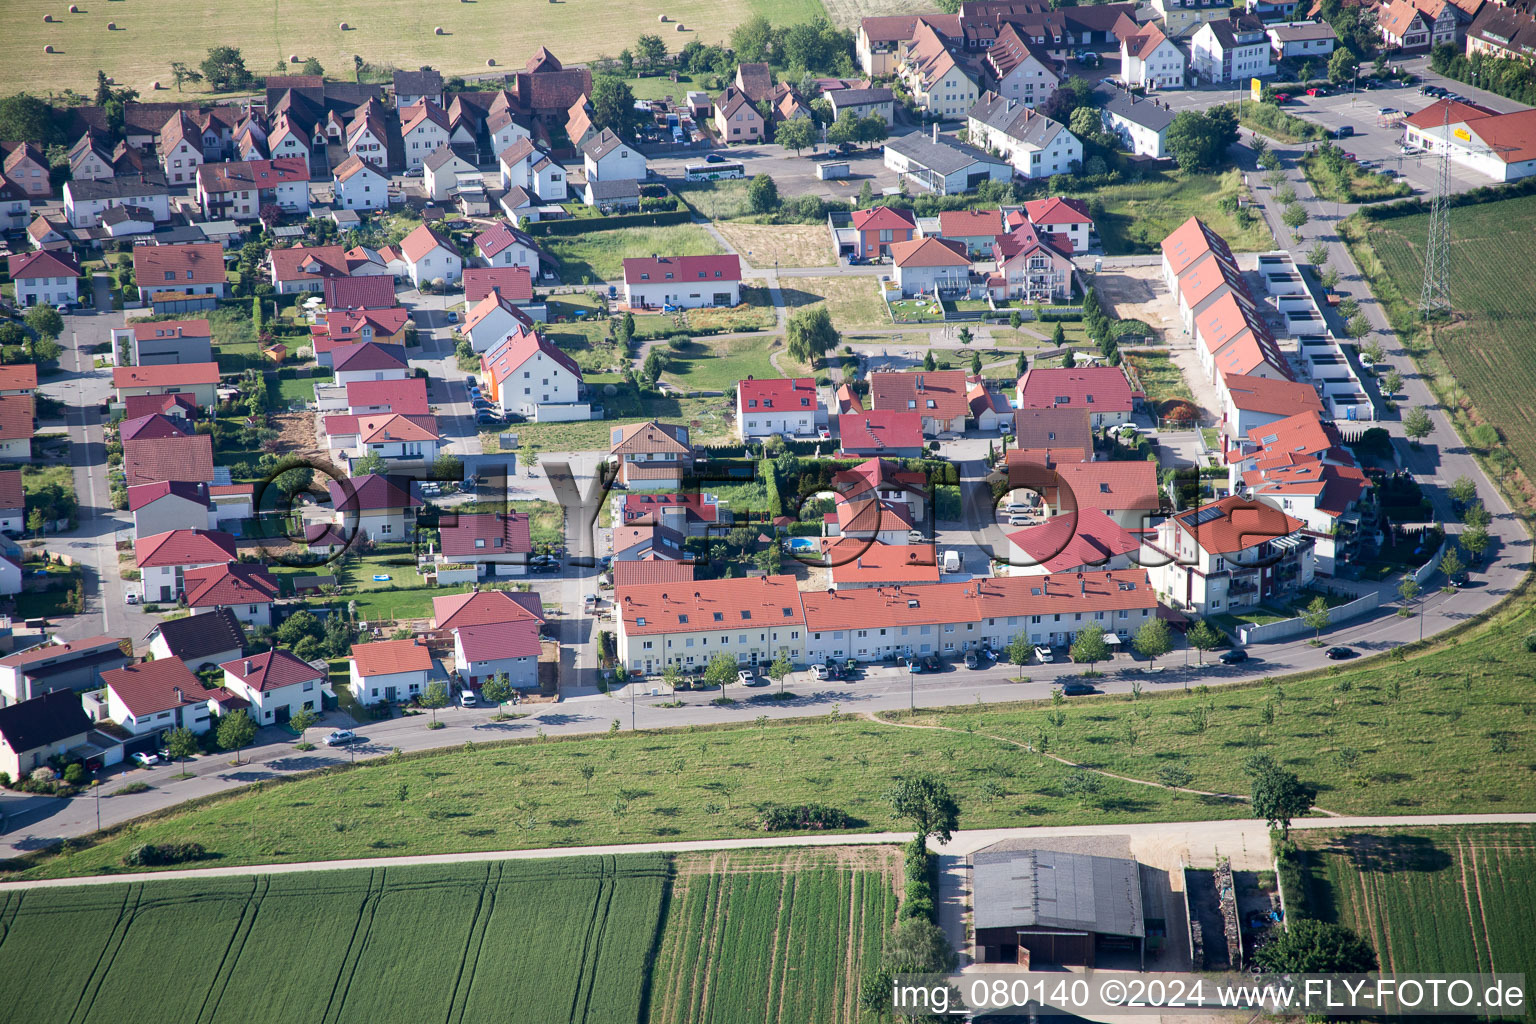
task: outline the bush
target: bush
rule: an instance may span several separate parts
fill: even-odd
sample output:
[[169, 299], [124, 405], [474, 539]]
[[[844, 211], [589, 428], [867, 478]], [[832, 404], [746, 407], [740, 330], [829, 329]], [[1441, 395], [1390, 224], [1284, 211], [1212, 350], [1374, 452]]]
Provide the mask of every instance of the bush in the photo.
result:
[[8, 772], [0, 772], [0, 788], [11, 788], [13, 780]]
[[918, 918], [933, 920], [935, 916], [934, 907], [931, 898], [909, 898], [902, 902], [898, 917], [903, 920], [911, 918]]
[[201, 844], [193, 842], [145, 844], [132, 849], [123, 859], [126, 866], [135, 867], [170, 865], [203, 859], [207, 856], [206, 850]]
[[128, 784], [117, 790], [112, 795], [130, 795], [148, 791], [151, 787], [146, 783], [137, 781]]
[[86, 772], [83, 764], [76, 762], [68, 765], [65, 769], [63, 774], [63, 778], [66, 783], [73, 785], [78, 785], [84, 781], [86, 776]]
[[1524, 642], [1526, 651], [1530, 653], [1536, 653], [1536, 630], [1526, 635]]
[[760, 828], [765, 831], [822, 830], [847, 828], [854, 824], [849, 815], [837, 808], [816, 804], [805, 804], [790, 807], [770, 805], [763, 810], [759, 823]]

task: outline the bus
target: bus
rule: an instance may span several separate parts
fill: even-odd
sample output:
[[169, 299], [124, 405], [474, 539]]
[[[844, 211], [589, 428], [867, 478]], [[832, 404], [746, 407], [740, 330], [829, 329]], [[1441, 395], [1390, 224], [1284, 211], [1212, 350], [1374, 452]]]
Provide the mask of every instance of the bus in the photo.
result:
[[686, 181], [697, 182], [727, 179], [737, 179], [746, 177], [744, 163], [723, 161], [715, 163], [704, 163], [687, 165], [685, 169]]

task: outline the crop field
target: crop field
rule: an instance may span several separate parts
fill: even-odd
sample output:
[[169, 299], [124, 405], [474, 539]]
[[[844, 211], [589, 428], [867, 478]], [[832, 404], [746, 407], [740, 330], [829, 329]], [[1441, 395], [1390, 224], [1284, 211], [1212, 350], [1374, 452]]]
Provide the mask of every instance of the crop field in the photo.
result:
[[[276, 0], [205, 0], [194, 12], [197, 32], [188, 32], [188, 9], [151, 0], [110, 0], [81, 4], [77, 15], [48, 0], [9, 0], [4, 6], [8, 58], [0, 67], [0, 95], [27, 88], [40, 93], [69, 87], [90, 94], [98, 69], [149, 97], [153, 81], [171, 87], [170, 63], [176, 60], [195, 67], [212, 45], [241, 47], [249, 70], [264, 75], [293, 56], [317, 58], [330, 74], [352, 73], [354, 54], [373, 65], [414, 68], [427, 64], [451, 74], [486, 74], [492, 59], [501, 68], [521, 68], [541, 44], [567, 64], [620, 53], [642, 32], [660, 32], [670, 51], [696, 39], [707, 44], [728, 43], [731, 28], [759, 12], [781, 26], [807, 21], [825, 13], [820, 0], [555, 0], [482, 0], [476, 3], [421, 4], [410, 0], [344, 0], [323, 4]], [[671, 24], [657, 23], [663, 13]]]
[[856, 999], [864, 972], [878, 960], [882, 936], [894, 920], [900, 866], [897, 851], [889, 846], [696, 854], [678, 859], [651, 988], [649, 1020], [654, 1024], [757, 1021], [814, 1021], [829, 1024], [862, 1020]]
[[[1528, 477], [1536, 476], [1536, 407], [1530, 399], [1536, 392], [1536, 356], [1531, 347], [1531, 324], [1536, 321], [1536, 289], [1511, 286], [1510, 269], [1536, 266], [1536, 196], [1527, 196], [1454, 209], [1452, 216], [1450, 297], [1457, 316], [1451, 324], [1433, 327], [1432, 346], [1483, 420], [1497, 425], [1508, 449]], [[1428, 217], [1417, 215], [1369, 223], [1368, 240], [1398, 292], [1412, 304], [1420, 293]]]
[[1530, 882], [1536, 871], [1536, 828], [1529, 826], [1484, 826], [1473, 828], [1421, 828], [1361, 833], [1297, 832], [1307, 869], [1313, 915], [1347, 925], [1373, 943], [1383, 972], [1536, 972], [1536, 947], [1531, 926], [1536, 919], [1536, 897]]
[[184, 1022], [335, 1022], [509, 1019], [506, 1007], [517, 1007], [520, 1020], [615, 1022], [641, 1020], [646, 976], [671, 868], [661, 856], [638, 855], [205, 879], [168, 880], [77, 889], [14, 891], [0, 895], [1, 953], [12, 963], [47, 964], [46, 971], [8, 971], [0, 981], [0, 1022], [94, 1022], [148, 1019]]

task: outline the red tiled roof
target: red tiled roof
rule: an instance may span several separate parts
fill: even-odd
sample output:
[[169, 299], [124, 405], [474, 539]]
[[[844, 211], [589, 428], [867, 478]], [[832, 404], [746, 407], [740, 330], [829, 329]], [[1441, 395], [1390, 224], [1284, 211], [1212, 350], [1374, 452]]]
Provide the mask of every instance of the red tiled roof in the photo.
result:
[[159, 439], [169, 437], [186, 437], [192, 433], [175, 420], [158, 413], [121, 421], [119, 425], [119, 434], [122, 441]]
[[747, 412], [771, 410], [782, 411], [798, 409], [814, 410], [817, 406], [815, 379], [807, 377], [791, 379], [749, 379], [738, 382], [738, 409]]
[[218, 242], [169, 245], [137, 245], [132, 252], [136, 284], [142, 288], [162, 286], [224, 284], [227, 279], [222, 247]]
[[302, 157], [285, 157], [275, 159], [203, 164], [197, 169], [198, 190], [212, 194], [273, 188], [286, 183], [307, 183], [310, 179], [308, 160]]
[[742, 628], [805, 628], [801, 597], [793, 575], [638, 585], [615, 591], [615, 604], [628, 636], [724, 630]]
[[[338, 310], [325, 313], [321, 321], [310, 328], [316, 354], [332, 352], [339, 347], [361, 343], [365, 340], [378, 340], [393, 337], [401, 332], [409, 321], [409, 313], [399, 306], [385, 309], [361, 310]], [[372, 329], [372, 338], [364, 339], [364, 328]]]
[[661, 522], [660, 513], [667, 509], [681, 509], [688, 523], [713, 523], [719, 521], [719, 506], [713, 502], [705, 503], [703, 494], [696, 492], [685, 494], [661, 494], [639, 493], [626, 495], [621, 513], [623, 524], [630, 525]]
[[321, 246], [295, 246], [288, 248], [270, 250], [269, 255], [277, 282], [311, 281], [328, 278], [346, 278], [350, 273], [345, 247], [340, 245]]
[[20, 469], [6, 469], [0, 471], [0, 509], [11, 510], [23, 508], [25, 498], [22, 483], [22, 474]]
[[168, 495], [172, 495], [208, 507], [211, 503], [206, 484], [186, 481], [158, 481], [127, 487], [129, 511], [136, 511], [148, 504]]
[[[1059, 482], [1057, 487], [1048, 487], [1045, 496], [1048, 501], [1056, 503], [1065, 511], [1074, 507], [1080, 510], [1119, 511], [1129, 510], [1156, 511], [1160, 506], [1156, 464], [1145, 460], [1126, 460], [1067, 463], [1056, 464], [1054, 471]], [[1056, 493], [1062, 484], [1069, 489], [1070, 497]]]
[[1174, 274], [1178, 275], [1205, 253], [1215, 248], [1219, 251], [1226, 251], [1225, 243], [1197, 217], [1192, 216], [1162, 241], [1161, 246], [1164, 258], [1169, 264]]
[[139, 568], [184, 565], [206, 565], [223, 564], [236, 559], [237, 555], [233, 537], [223, 531], [178, 529], [135, 540], [135, 563]]
[[868, 209], [854, 211], [851, 216], [853, 228], [860, 231], [881, 230], [914, 230], [916, 226], [915, 218], [910, 211], [881, 206], [877, 206]]
[[439, 630], [530, 621], [545, 622], [539, 595], [534, 593], [493, 590], [464, 594], [449, 595], [433, 598], [435, 627]]
[[837, 417], [836, 425], [841, 449], [845, 451], [867, 452], [873, 450], [922, 448], [923, 444], [921, 417], [917, 412], [886, 410], [878, 411], [844, 413]]
[[1518, 163], [1536, 159], [1536, 110], [1526, 109], [1469, 121], [1466, 128], [1484, 143], [1500, 161], [1507, 163]]
[[431, 415], [407, 415], [392, 412], [358, 416], [358, 441], [363, 444], [394, 442], [436, 441], [440, 439], [435, 417]]
[[1086, 613], [1155, 608], [1157, 598], [1144, 569], [1075, 573], [1066, 577], [1038, 576], [1001, 577], [914, 587], [888, 587], [803, 593], [807, 629], [812, 631], [937, 624], [962, 621], [977, 621], [986, 617]]
[[523, 657], [538, 657], [541, 648], [538, 622], [529, 621], [475, 626], [463, 626], [453, 630], [466, 661], [477, 662]]
[[205, 434], [194, 434], [183, 437], [169, 437], [141, 440], [130, 440], [123, 442], [123, 461], [126, 486], [169, 480], [207, 483], [213, 479], [214, 467], [211, 437]]
[[952, 237], [941, 238], [929, 236], [889, 244], [889, 250], [893, 263], [899, 267], [969, 267], [971, 262], [964, 242]]
[[427, 647], [414, 638], [352, 644], [350, 658], [354, 661], [359, 676], [364, 677], [431, 670], [432, 658]]
[[78, 262], [69, 250], [35, 250], [30, 252], [9, 255], [8, 260], [8, 271], [12, 280], [21, 280], [42, 277], [80, 277], [80, 270]]
[[475, 244], [479, 252], [488, 258], [494, 257], [513, 245], [521, 245], [538, 253], [539, 249], [537, 242], [530, 236], [505, 223], [499, 222], [475, 237]]
[[853, 538], [831, 538], [825, 544], [825, 556], [834, 584], [841, 586], [860, 584], [911, 584], [915, 585], [938, 584], [940, 575], [934, 545], [891, 545], [867, 542]]
[[188, 606], [193, 608], [223, 606], [267, 604], [275, 600], [279, 590], [277, 581], [263, 565], [236, 562], [189, 570], [184, 573], [184, 587]]
[[470, 304], [479, 303], [494, 289], [510, 302], [522, 304], [531, 302], [533, 298], [533, 284], [531, 272], [527, 267], [509, 267], [466, 268], [463, 273], [463, 284], [466, 302]]
[[663, 583], [690, 582], [694, 580], [694, 565], [690, 562], [667, 560], [614, 561], [611, 571], [616, 588]]
[[1239, 410], [1278, 415], [1288, 415], [1309, 411], [1321, 414], [1324, 407], [1314, 387], [1309, 384], [1245, 374], [1224, 374], [1224, 381], [1227, 393], [1234, 406]]
[[205, 319], [170, 321], [136, 321], [131, 324], [136, 340], [145, 341], [160, 338], [212, 338], [212, 333], [209, 321]]
[[94, 653], [110, 647], [117, 647], [121, 652], [121, 645], [127, 641], [102, 634], [70, 641], [66, 643], [43, 643], [23, 651], [0, 658], [0, 666], [18, 668], [40, 661], [59, 657], [64, 655], [89, 652]]
[[477, 513], [440, 516], [441, 551], [445, 557], [459, 557], [479, 555], [502, 555], [531, 552], [530, 525], [528, 515], [519, 513]]
[[905, 490], [921, 495], [927, 495], [927, 479], [922, 472], [901, 470], [896, 463], [880, 458], [872, 458], [852, 468], [834, 473], [833, 486], [836, 491], [849, 497], [882, 487]]
[[391, 412], [409, 415], [426, 415], [429, 411], [427, 384], [423, 378], [411, 377], [399, 380], [377, 381], [354, 381], [346, 385], [347, 402], [350, 408], [366, 408], [376, 406], [386, 406]]
[[322, 285], [325, 304], [330, 310], [347, 309], [382, 309], [396, 306], [396, 301], [393, 277], [386, 275], [364, 275], [366, 276], [326, 279]]
[[279, 648], [271, 651], [233, 660], [220, 666], [226, 672], [252, 689], [262, 692], [268, 692], [284, 687], [311, 681], [323, 681], [326, 676], [288, 650]]
[[1296, 454], [1317, 455], [1339, 444], [1338, 431], [1329, 429], [1315, 411], [1303, 411], [1268, 424], [1250, 429], [1247, 438], [1266, 455]]
[[0, 366], [0, 391], [23, 390], [35, 390], [37, 383], [37, 368], [35, 364], [25, 363]]
[[872, 533], [896, 530], [911, 531], [914, 527], [906, 502], [878, 501], [874, 497], [847, 499], [840, 496], [837, 501], [835, 513], [828, 513], [828, 519], [835, 517], [842, 534]]
[[502, 339], [483, 356], [483, 365], [487, 366], [498, 381], [504, 380], [536, 354], [542, 354], [578, 379], [582, 380], [582, 371], [573, 358], [557, 347], [543, 335], [528, 330], [520, 330]]
[[1085, 223], [1091, 225], [1093, 221], [1084, 202], [1077, 199], [1056, 196], [1045, 199], [1028, 201], [1024, 205], [1025, 213], [1030, 223], [1040, 226], [1059, 224]]
[[356, 175], [365, 171], [372, 172], [375, 176], [387, 180], [389, 175], [378, 166], [356, 154], [352, 154], [333, 169], [333, 178], [338, 181], [347, 181]]
[[408, 364], [403, 346], [376, 342], [364, 342], [358, 344], [338, 347], [332, 350], [332, 367], [335, 372], [348, 371], [389, 370], [408, 368]]
[[136, 718], [206, 702], [208, 694], [202, 683], [179, 658], [163, 658], [101, 672], [102, 681], [118, 698]]
[[216, 362], [175, 364], [117, 367], [113, 371], [113, 386], [119, 388], [182, 386], [195, 386], [217, 384], [219, 379], [219, 370]]
[[1085, 367], [1081, 368], [1030, 368], [1018, 382], [1019, 408], [1036, 409], [1067, 407], [1082, 407], [1097, 413], [1130, 412], [1134, 405], [1134, 393], [1124, 371], [1118, 367]]
[[419, 484], [411, 478], [369, 474], [343, 482], [332, 480], [327, 485], [334, 510], [344, 512], [366, 512], [417, 507], [425, 504], [418, 495]]
[[675, 280], [680, 282], [702, 280], [739, 281], [741, 277], [739, 257], [733, 254], [726, 255], [632, 258], [623, 259], [624, 278], [627, 284], [641, 284]]
[[[1303, 528], [1302, 522], [1264, 503], [1232, 496], [1173, 517], [1180, 528], [1192, 536], [1204, 551], [1211, 554], [1224, 554], [1246, 550], [1268, 541], [1284, 537]], [[1210, 510], [1219, 510], [1220, 514], [1212, 517]]]
[[949, 421], [967, 416], [969, 411], [965, 370], [940, 370], [929, 372], [874, 373], [870, 375], [870, 393], [873, 409], [877, 411], [917, 412], [921, 416]]
[[34, 433], [34, 400], [32, 395], [0, 395], [0, 440], [18, 440], [32, 437]]
[[945, 238], [996, 236], [1005, 233], [1001, 210], [946, 210], [939, 213], [940, 230]]
[[429, 225], [423, 223], [405, 237], [401, 243], [401, 249], [407, 261], [417, 263], [435, 249], [441, 247], [456, 253], [457, 251], [450, 241]]
[[1112, 558], [1132, 552], [1139, 548], [1141, 540], [1097, 509], [1085, 508], [1076, 511], [1050, 517], [1046, 522], [1007, 534], [1009, 541], [1021, 549], [1033, 563], [1037, 563], [1053, 573], [1075, 570], [1083, 567], [1104, 565]]
[[189, 419], [196, 419], [199, 411], [193, 396], [183, 393], [162, 395], [124, 395], [125, 419], [136, 419], [141, 417], [160, 414], [169, 415], [172, 410], [180, 410], [181, 415]]

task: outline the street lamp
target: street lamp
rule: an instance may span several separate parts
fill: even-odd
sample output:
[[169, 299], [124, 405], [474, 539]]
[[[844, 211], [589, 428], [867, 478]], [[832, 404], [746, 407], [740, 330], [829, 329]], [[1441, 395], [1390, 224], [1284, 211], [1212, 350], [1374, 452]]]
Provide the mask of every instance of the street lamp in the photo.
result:
[[912, 670], [910, 656], [907, 663], [909, 682], [909, 712], [915, 714], [915, 685]]

